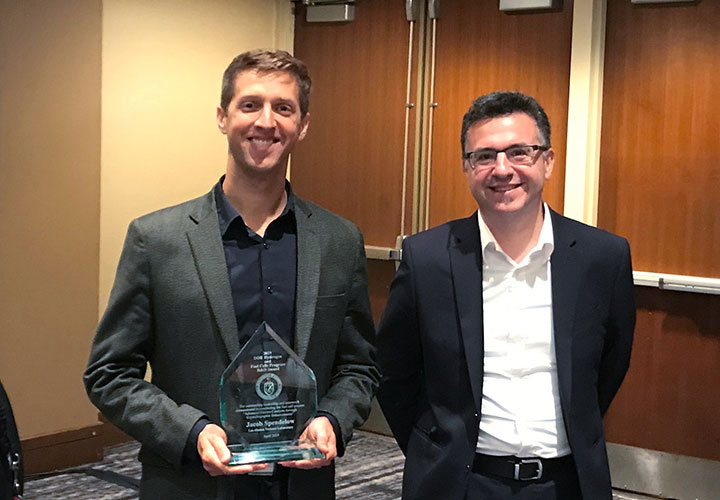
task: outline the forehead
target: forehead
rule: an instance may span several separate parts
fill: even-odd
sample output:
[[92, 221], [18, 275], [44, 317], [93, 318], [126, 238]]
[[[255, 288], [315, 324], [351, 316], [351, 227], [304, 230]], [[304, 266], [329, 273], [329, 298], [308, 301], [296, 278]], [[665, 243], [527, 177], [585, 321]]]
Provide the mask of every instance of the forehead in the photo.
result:
[[258, 95], [269, 96], [299, 101], [299, 89], [296, 79], [289, 73], [284, 71], [270, 72], [262, 72], [252, 69], [242, 71], [236, 75], [234, 86], [234, 97], [249, 95]]
[[528, 114], [520, 112], [487, 119], [476, 122], [468, 129], [466, 140], [470, 150], [485, 147], [503, 148], [515, 144], [534, 144], [539, 142], [539, 132], [535, 120]]

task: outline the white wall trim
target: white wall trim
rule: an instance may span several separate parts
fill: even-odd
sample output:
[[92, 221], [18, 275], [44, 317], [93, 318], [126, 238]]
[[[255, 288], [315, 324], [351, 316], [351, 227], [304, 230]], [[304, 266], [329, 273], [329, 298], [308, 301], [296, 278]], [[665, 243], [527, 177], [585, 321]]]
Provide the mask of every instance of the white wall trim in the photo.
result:
[[570, 77], [565, 181], [564, 196], [564, 215], [595, 226], [597, 219], [599, 164], [602, 100], [606, 18], [606, 0], [574, 0]]

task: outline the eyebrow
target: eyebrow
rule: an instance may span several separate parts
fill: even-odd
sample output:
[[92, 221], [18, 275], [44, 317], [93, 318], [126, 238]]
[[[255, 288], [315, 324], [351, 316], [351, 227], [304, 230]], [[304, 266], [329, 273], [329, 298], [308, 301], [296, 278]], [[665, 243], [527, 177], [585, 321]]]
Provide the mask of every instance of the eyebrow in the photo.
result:
[[500, 148], [486, 147], [478, 148], [470, 152], [489, 150], [498, 151], [500, 151], [514, 147], [523, 146], [529, 146], [534, 144], [526, 143], [514, 143], [504, 148]]

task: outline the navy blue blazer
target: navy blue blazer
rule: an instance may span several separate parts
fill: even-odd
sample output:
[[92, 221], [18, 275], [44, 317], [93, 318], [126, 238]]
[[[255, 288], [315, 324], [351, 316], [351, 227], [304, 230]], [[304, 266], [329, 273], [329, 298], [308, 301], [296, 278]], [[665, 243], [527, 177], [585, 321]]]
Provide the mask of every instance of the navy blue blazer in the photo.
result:
[[[482, 252], [476, 213], [407, 238], [403, 244], [403, 258], [391, 287], [389, 299], [378, 329], [378, 356], [383, 374], [378, 399], [396, 439], [406, 456], [403, 484], [403, 500], [464, 499], [475, 452], [481, 412], [483, 371]], [[555, 246], [551, 258], [553, 315], [560, 402], [584, 500], [611, 500], [612, 494], [602, 420], [628, 369], [635, 321], [635, 310], [631, 260], [628, 242], [623, 238], [564, 217], [551, 210]]]

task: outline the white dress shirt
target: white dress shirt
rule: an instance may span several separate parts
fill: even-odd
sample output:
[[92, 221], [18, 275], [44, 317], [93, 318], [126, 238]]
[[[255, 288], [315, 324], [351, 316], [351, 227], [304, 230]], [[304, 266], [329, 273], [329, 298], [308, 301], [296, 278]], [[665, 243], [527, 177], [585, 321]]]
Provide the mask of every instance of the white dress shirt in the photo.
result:
[[485, 454], [551, 458], [571, 454], [562, 416], [559, 395], [553, 324], [550, 256], [554, 248], [552, 224], [548, 208], [544, 205], [544, 219], [538, 243], [519, 264], [513, 261], [500, 247], [478, 212], [483, 258], [484, 371], [482, 409], [477, 451]]

